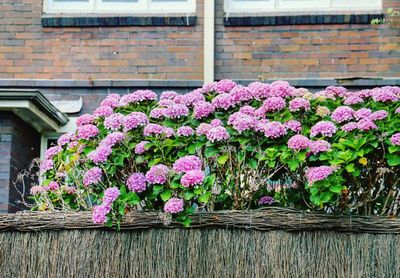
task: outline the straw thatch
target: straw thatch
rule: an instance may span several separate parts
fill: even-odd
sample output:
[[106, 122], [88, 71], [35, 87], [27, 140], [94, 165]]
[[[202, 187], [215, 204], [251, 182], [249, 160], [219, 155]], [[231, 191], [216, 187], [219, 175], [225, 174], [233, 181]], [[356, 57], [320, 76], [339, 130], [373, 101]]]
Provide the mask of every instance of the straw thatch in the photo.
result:
[[[400, 221], [396, 220], [352, 217], [325, 216], [283, 209], [268, 209], [254, 212], [223, 212], [198, 214], [194, 216], [193, 229], [176, 228], [178, 224], [172, 223], [165, 227], [162, 222], [163, 216], [156, 213], [139, 213], [131, 214], [122, 226], [123, 231], [104, 229], [92, 224], [88, 213], [65, 214], [55, 213], [25, 213], [17, 215], [0, 215], [0, 277], [166, 277], [365, 277], [398, 277], [400, 270]], [[379, 232], [379, 224], [386, 235]]]

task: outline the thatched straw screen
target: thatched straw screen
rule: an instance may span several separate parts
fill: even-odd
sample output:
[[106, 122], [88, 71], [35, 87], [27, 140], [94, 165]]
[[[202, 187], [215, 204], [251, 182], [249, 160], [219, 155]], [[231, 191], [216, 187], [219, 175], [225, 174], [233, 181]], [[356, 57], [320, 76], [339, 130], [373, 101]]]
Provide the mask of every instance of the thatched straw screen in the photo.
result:
[[0, 216], [0, 277], [220, 277], [400, 277], [400, 220], [360, 217], [343, 217], [312, 214], [292, 210], [272, 208], [264, 210], [251, 212], [225, 212], [196, 214], [193, 218], [193, 228], [185, 229], [174, 223], [164, 224], [164, 216], [157, 213], [140, 213], [130, 214], [122, 226], [122, 231], [118, 232], [92, 225], [89, 213], [64, 214], [60, 213], [28, 213]]

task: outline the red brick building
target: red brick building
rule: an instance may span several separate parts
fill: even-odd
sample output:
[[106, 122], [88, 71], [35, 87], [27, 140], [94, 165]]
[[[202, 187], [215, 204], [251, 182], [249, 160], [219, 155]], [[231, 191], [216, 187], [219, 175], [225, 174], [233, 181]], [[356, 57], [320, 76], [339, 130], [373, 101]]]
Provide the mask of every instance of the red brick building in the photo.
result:
[[397, 25], [370, 25], [371, 19], [381, 17], [386, 8], [400, 8], [400, 1], [396, 0], [221, 0], [3, 0], [0, 7], [0, 211], [15, 210], [16, 193], [12, 182], [19, 170], [25, 168], [31, 159], [41, 153], [40, 146], [45, 147], [47, 139], [73, 127], [74, 118], [81, 113], [90, 113], [109, 92], [124, 93], [140, 88], [149, 88], [159, 92], [163, 90], [187, 91], [200, 86], [203, 82], [228, 78], [244, 84], [259, 79], [265, 80], [286, 79], [294, 85], [316, 89], [330, 85], [344, 85], [350, 88], [400, 84], [400, 33]]

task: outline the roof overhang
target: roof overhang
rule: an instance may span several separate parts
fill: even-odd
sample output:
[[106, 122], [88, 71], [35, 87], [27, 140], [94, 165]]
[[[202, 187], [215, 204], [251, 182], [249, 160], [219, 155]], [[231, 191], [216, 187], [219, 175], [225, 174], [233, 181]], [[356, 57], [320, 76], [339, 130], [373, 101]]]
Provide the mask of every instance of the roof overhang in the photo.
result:
[[69, 120], [67, 116], [61, 112], [44, 96], [40, 92], [36, 90], [6, 89], [0, 89], [0, 111], [11, 111], [13, 112], [30, 125], [40, 132], [57, 131], [63, 126], [67, 124]]

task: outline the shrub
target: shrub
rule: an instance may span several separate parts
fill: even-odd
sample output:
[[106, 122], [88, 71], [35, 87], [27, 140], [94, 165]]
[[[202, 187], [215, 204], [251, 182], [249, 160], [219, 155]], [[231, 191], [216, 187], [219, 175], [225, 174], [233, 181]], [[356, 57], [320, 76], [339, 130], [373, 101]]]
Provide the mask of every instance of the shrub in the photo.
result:
[[153, 91], [141, 90], [122, 96], [110, 94], [92, 116], [87, 114], [78, 117], [76, 133], [61, 135], [57, 145], [46, 151], [46, 160], [42, 162], [43, 184], [31, 189], [38, 210], [93, 210], [93, 220], [97, 223], [116, 224], [128, 210], [162, 210], [185, 225], [190, 225], [190, 214], [199, 211], [252, 209], [267, 205], [272, 205], [319, 211], [368, 215], [398, 215], [398, 203], [400, 196], [400, 128], [399, 87], [386, 87], [350, 92], [342, 87], [330, 87], [314, 94], [302, 88], [297, 89], [282, 80], [268, 84], [254, 82], [245, 87], [228, 80], [220, 80], [183, 95], [168, 91], [162, 93], [159, 100]]

